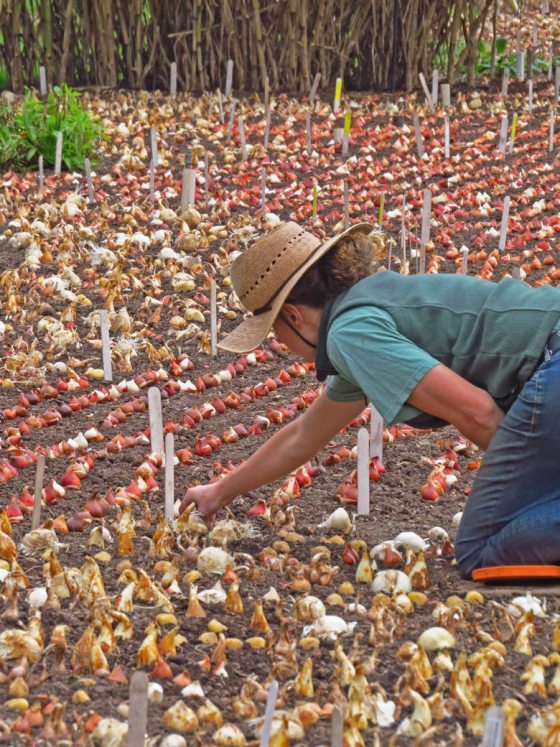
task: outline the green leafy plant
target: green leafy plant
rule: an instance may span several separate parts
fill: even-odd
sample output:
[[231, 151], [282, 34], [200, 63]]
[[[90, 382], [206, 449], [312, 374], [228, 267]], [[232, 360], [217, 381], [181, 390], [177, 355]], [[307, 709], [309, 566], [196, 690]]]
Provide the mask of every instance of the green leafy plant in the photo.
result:
[[9, 163], [17, 169], [37, 164], [38, 158], [42, 154], [45, 165], [54, 165], [55, 161], [57, 135], [60, 131], [63, 137], [62, 154], [62, 162], [68, 170], [83, 169], [84, 159], [93, 154], [101, 139], [106, 139], [102, 125], [82, 105], [79, 100], [79, 94], [66, 85], [54, 87], [44, 102], [27, 91], [23, 102], [18, 110], [5, 105], [0, 111], [0, 141], [2, 145], [0, 152], [0, 162]]

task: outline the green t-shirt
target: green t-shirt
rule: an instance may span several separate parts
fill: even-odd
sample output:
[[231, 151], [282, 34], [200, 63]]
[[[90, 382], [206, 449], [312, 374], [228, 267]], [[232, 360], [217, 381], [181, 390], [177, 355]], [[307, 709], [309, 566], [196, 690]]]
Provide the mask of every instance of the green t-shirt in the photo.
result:
[[472, 383], [487, 391], [506, 410], [539, 362], [547, 337], [560, 319], [560, 290], [547, 286], [533, 289], [522, 282], [507, 278], [497, 283], [460, 275], [430, 275], [404, 276], [391, 272], [382, 272], [362, 280], [326, 307], [321, 324], [317, 366], [330, 374], [326, 390], [327, 396], [336, 401], [356, 401], [365, 397], [372, 402], [388, 424], [411, 421], [422, 413], [406, 403], [410, 394], [421, 379], [436, 365], [441, 362]]

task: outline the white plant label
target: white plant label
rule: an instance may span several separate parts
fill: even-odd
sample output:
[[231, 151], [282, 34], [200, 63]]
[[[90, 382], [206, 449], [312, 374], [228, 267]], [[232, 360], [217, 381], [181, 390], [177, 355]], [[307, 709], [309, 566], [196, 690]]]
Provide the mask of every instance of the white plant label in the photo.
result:
[[383, 437], [384, 425], [382, 416], [380, 414], [372, 404], [371, 407], [370, 430], [370, 449], [369, 451], [370, 457], [378, 457], [382, 462], [383, 454]]
[[164, 445], [162, 419], [161, 394], [159, 388], [151, 386], [148, 390], [149, 416], [150, 427], [151, 447], [152, 452], [156, 452], [164, 456]]
[[311, 135], [311, 117], [309, 112], [305, 112], [306, 139], [306, 145], [308, 154], [310, 155], [312, 150]]
[[39, 191], [43, 193], [44, 185], [44, 164], [43, 157], [41, 154], [39, 157], [38, 169], [39, 175]]
[[525, 53], [522, 51], [518, 51], [516, 57], [517, 55], [517, 77], [520, 82], [524, 81], [525, 77]]
[[468, 259], [469, 251], [468, 247], [463, 245], [460, 250], [462, 257], [462, 262], [461, 271], [464, 275], [468, 274]]
[[508, 115], [503, 115], [501, 119], [500, 127], [500, 131], [498, 151], [504, 155], [506, 151], [507, 140], [508, 126]]
[[442, 106], [445, 108], [449, 108], [451, 105], [451, 88], [450, 84], [444, 83], [446, 84], [441, 84], [441, 90]]
[[40, 66], [39, 71], [39, 89], [41, 98], [47, 96], [47, 89], [46, 70], [44, 66]]
[[331, 719], [331, 747], [343, 747], [343, 716], [342, 709], [338, 705], [333, 708]]
[[508, 228], [508, 224], [510, 208], [511, 199], [509, 195], [504, 198], [503, 210], [500, 233], [499, 246], [499, 250], [501, 254], [505, 251], [507, 238]]
[[309, 100], [312, 104], [314, 100], [317, 93], [318, 88], [321, 78], [321, 73], [317, 73], [314, 78], [309, 94]]
[[233, 66], [234, 64], [232, 59], [227, 61], [226, 73], [225, 96], [228, 97], [231, 95], [232, 88], [233, 74]]
[[367, 428], [360, 428], [358, 432], [357, 443], [357, 486], [358, 490], [357, 511], [357, 515], [369, 515], [370, 509], [369, 469], [369, 436]]
[[421, 273], [425, 273], [426, 269], [426, 262], [425, 249], [426, 245], [430, 239], [430, 225], [431, 215], [432, 193], [430, 189], [425, 189], [423, 195], [422, 221], [421, 236], [420, 272]]
[[502, 99], [506, 97], [508, 93], [509, 79], [509, 69], [505, 68], [503, 72], [502, 83], [501, 93]]
[[437, 107], [438, 103], [439, 83], [439, 71], [437, 68], [433, 70], [432, 77], [432, 89], [431, 100], [434, 107]]
[[211, 353], [212, 357], [216, 357], [217, 353], [217, 291], [216, 282], [214, 278], [211, 279], [210, 296], [211, 326]]
[[267, 702], [265, 712], [263, 727], [261, 734], [260, 743], [259, 747], [268, 747], [270, 739], [271, 730], [273, 717], [276, 705], [278, 694], [278, 690], [279, 686], [277, 681], [273, 680], [269, 686]]
[[553, 108], [550, 112], [549, 129], [549, 152], [552, 153], [554, 149], [554, 141], [555, 119], [555, 114]]
[[237, 101], [234, 97], [231, 102], [229, 122], [228, 123], [228, 139], [232, 139], [234, 120], [235, 116], [235, 112]]
[[174, 433], [166, 433], [165, 440], [165, 517], [168, 523], [172, 524], [174, 519], [174, 504], [175, 500], [174, 481]]
[[444, 119], [444, 155], [445, 159], [450, 159], [450, 131], [449, 118], [447, 114], [445, 114]]
[[209, 209], [209, 159], [208, 152], [206, 149], [204, 159], [204, 182], [205, 204], [205, 209], [207, 213]]
[[246, 162], [247, 158], [247, 148], [245, 132], [244, 123], [244, 119], [242, 115], [239, 115], [238, 120], [238, 125], [240, 142], [241, 160]]
[[100, 321], [102, 350], [102, 362], [105, 381], [110, 382], [113, 380], [110, 342], [109, 323], [108, 314], [106, 310], [100, 310]]
[[135, 671], [131, 678], [130, 687], [128, 722], [127, 747], [144, 747], [146, 735], [148, 708], [148, 675], [142, 671]]
[[182, 212], [185, 212], [189, 205], [194, 206], [195, 204], [196, 190], [196, 179], [195, 170], [191, 168], [183, 168], [182, 189], [182, 197], [181, 202]]
[[419, 116], [416, 111], [413, 115], [413, 123], [417, 145], [418, 157], [421, 158], [425, 155], [425, 151], [423, 140], [421, 132]]
[[505, 715], [502, 709], [496, 706], [492, 706], [486, 711], [482, 743], [482, 747], [502, 747], [504, 738]]
[[266, 209], [266, 186], [267, 178], [266, 169], [263, 165], [261, 168], [261, 198], [260, 205], [261, 209], [264, 213]]
[[344, 225], [345, 231], [349, 226], [349, 189], [348, 180], [344, 179], [343, 185], [344, 203]]
[[43, 486], [45, 466], [45, 454], [39, 454], [37, 459], [35, 479], [34, 498], [31, 527], [31, 530], [37, 529], [40, 523], [41, 511], [41, 499]]
[[150, 133], [150, 138], [152, 158], [153, 163], [156, 168], [159, 164], [158, 147], [158, 143], [157, 132], [155, 128], [151, 128]]
[[149, 167], [149, 198], [152, 203], [155, 199], [155, 169], [153, 160], [150, 160]]
[[533, 111], [533, 80], [529, 78], [528, 83], [528, 111], [529, 115], [532, 115]]
[[177, 94], [177, 62], [172, 62], [170, 66], [170, 96], [175, 98]]
[[433, 102], [432, 100], [432, 96], [427, 85], [425, 77], [423, 73], [419, 73], [420, 82], [430, 110], [432, 113], [434, 110]]
[[61, 172], [62, 158], [63, 135], [62, 132], [58, 131], [57, 134], [55, 156], [55, 160], [54, 175], [59, 176]]

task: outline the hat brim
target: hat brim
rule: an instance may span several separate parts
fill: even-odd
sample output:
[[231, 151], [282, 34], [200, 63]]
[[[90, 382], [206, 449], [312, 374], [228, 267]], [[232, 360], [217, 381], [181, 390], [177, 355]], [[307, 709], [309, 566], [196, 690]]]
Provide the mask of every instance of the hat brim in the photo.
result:
[[218, 347], [227, 351], [240, 354], [249, 352], [259, 347], [266, 338], [272, 327], [276, 318], [290, 293], [300, 279], [315, 262], [343, 238], [354, 233], [370, 234], [374, 228], [370, 223], [361, 222], [350, 227], [341, 233], [332, 237], [318, 247], [307, 260], [289, 279], [274, 299], [269, 310], [263, 313], [251, 316], [247, 318], [222, 340], [218, 343]]

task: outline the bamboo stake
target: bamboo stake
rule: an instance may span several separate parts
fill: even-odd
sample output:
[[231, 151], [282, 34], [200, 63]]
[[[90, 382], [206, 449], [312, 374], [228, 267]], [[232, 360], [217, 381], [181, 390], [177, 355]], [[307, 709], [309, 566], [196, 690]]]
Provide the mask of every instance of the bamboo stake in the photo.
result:
[[44, 66], [40, 66], [39, 71], [39, 87], [40, 97], [42, 98], [46, 97], [47, 93], [47, 89], [46, 70]]
[[233, 64], [234, 66], [233, 60], [229, 59], [227, 62], [226, 72], [226, 76], [225, 93], [226, 98], [230, 96], [232, 91], [233, 71]]
[[451, 106], [451, 88], [450, 84], [446, 83], [441, 85], [441, 90], [442, 106], [447, 109]]
[[508, 93], [509, 79], [509, 68], [504, 68], [502, 79], [501, 94], [502, 98], [506, 97]]
[[430, 110], [432, 113], [435, 111], [432, 99], [432, 96], [428, 88], [427, 83], [425, 77], [423, 73], [419, 73], [420, 82]]
[[309, 92], [309, 100], [312, 104], [314, 100], [317, 93], [318, 88], [321, 78], [321, 73], [317, 73], [314, 78], [313, 83]]

